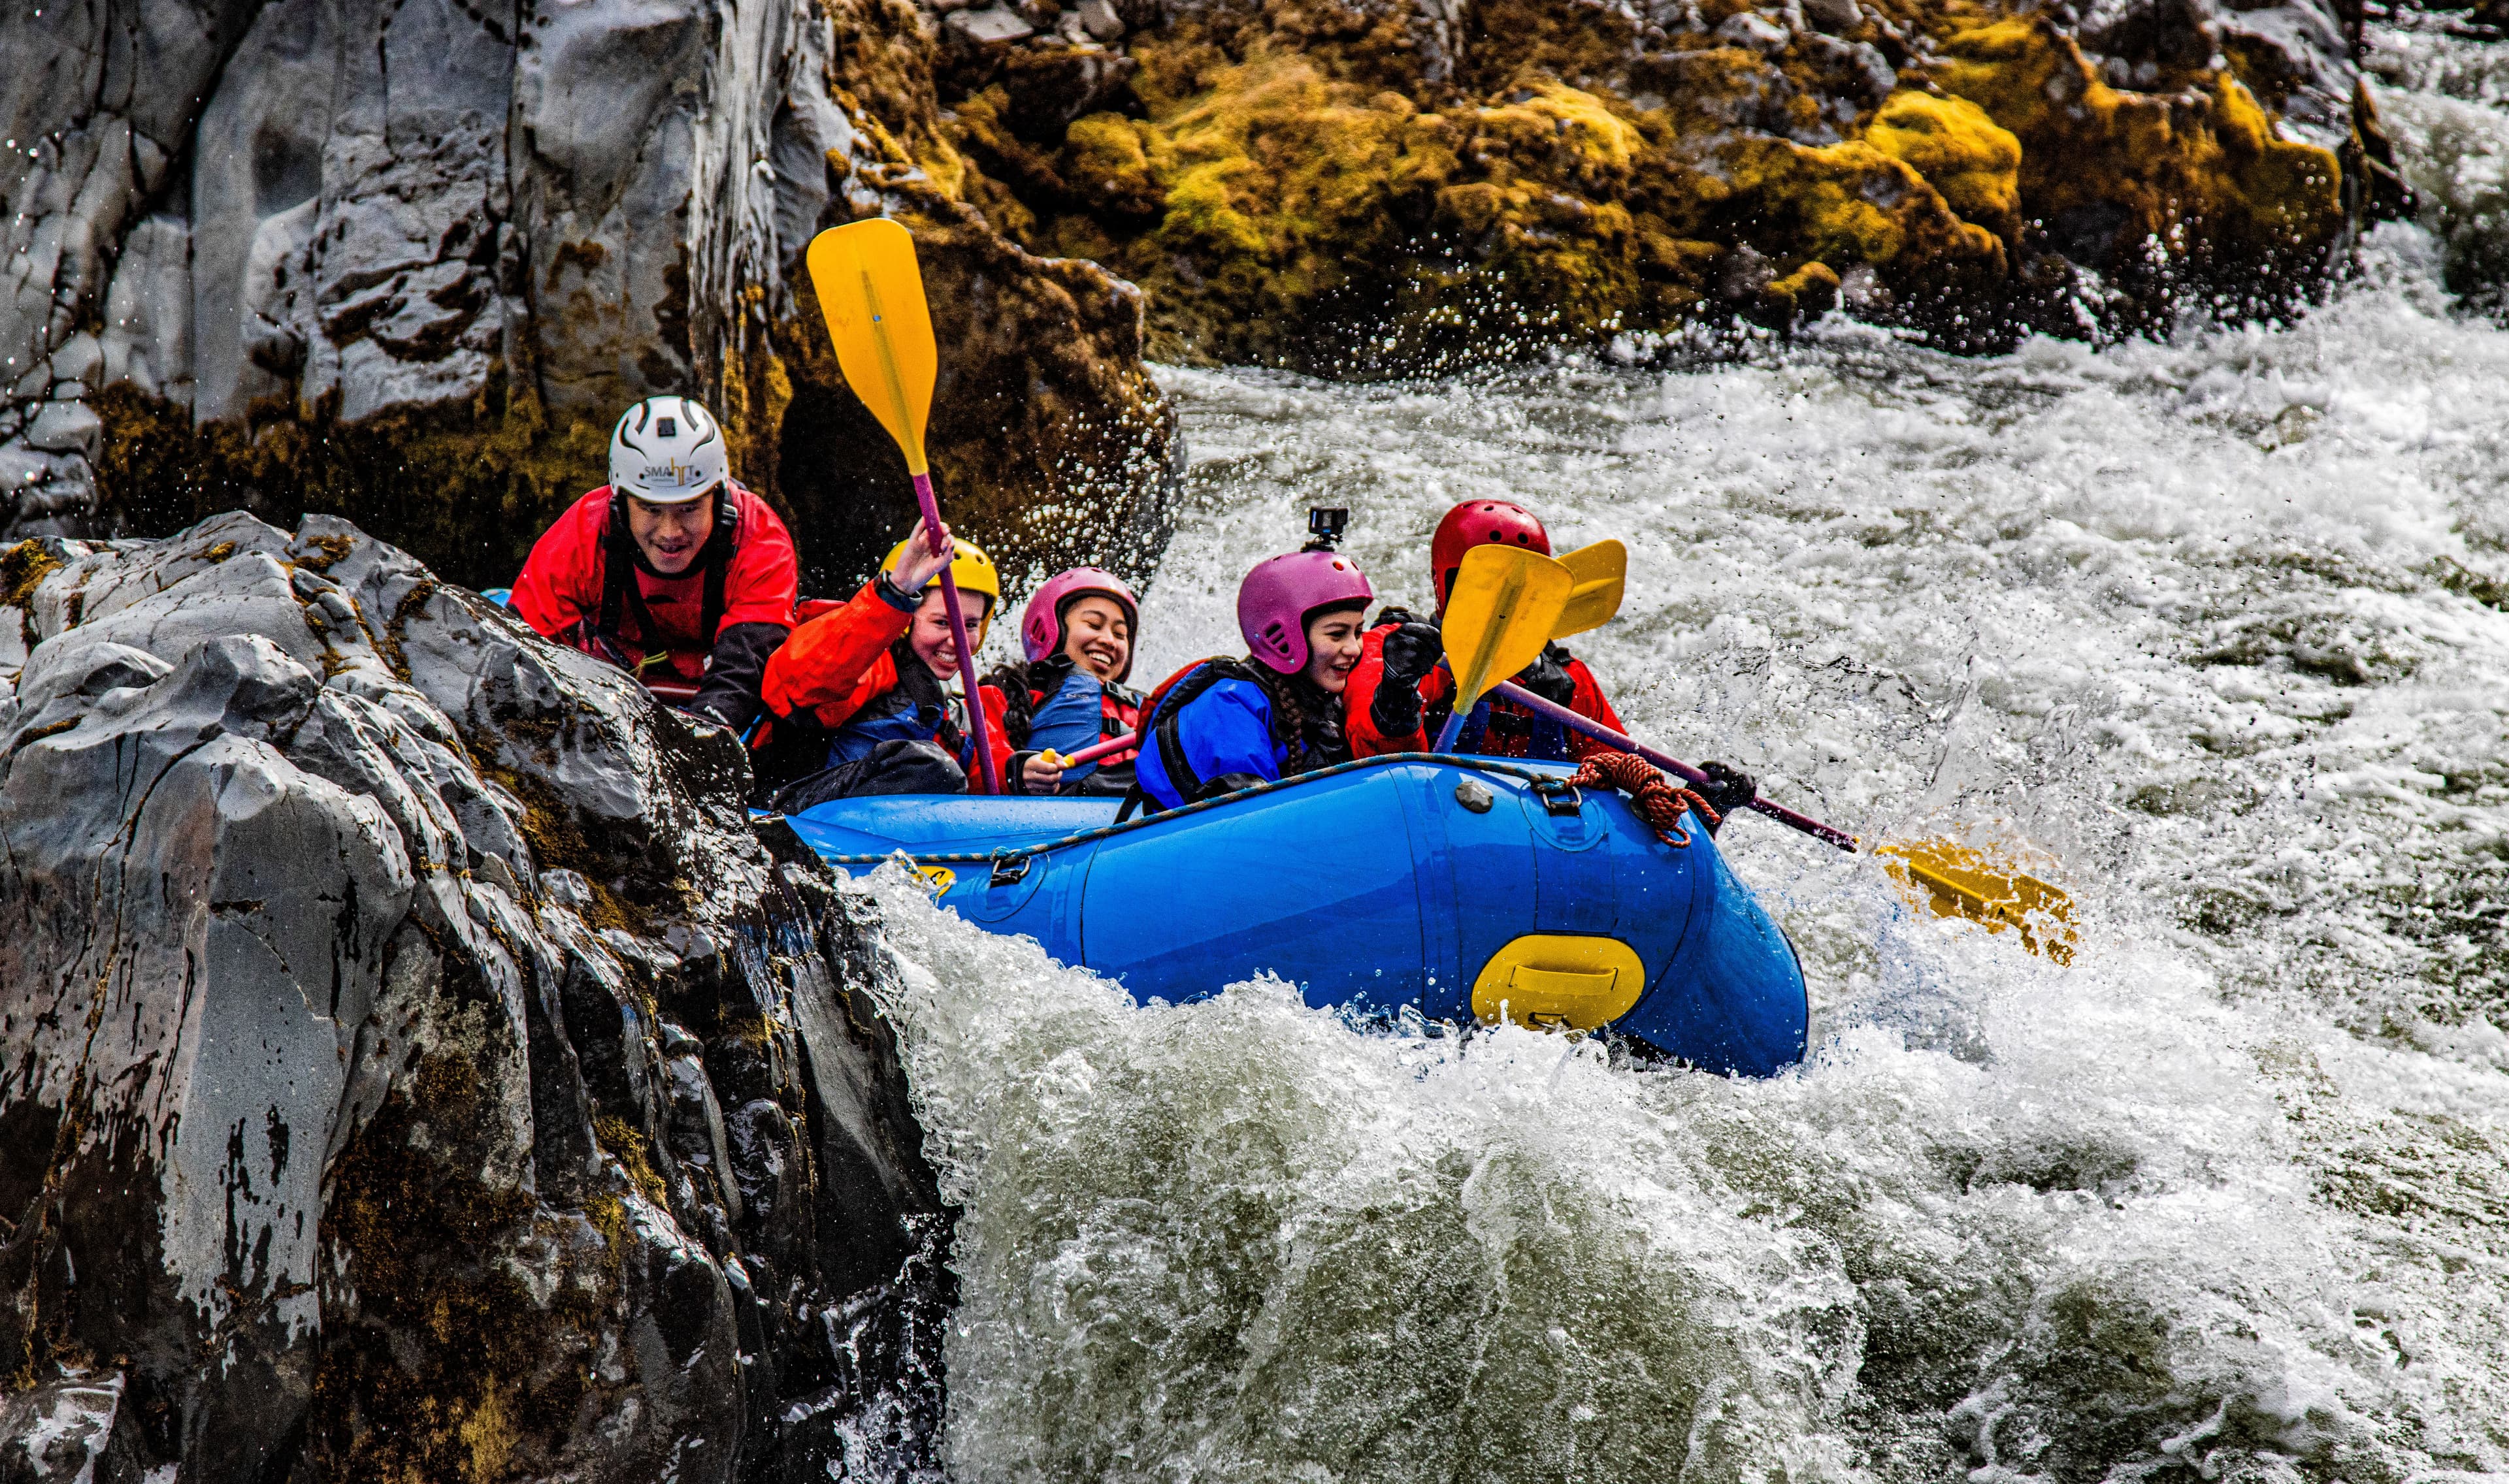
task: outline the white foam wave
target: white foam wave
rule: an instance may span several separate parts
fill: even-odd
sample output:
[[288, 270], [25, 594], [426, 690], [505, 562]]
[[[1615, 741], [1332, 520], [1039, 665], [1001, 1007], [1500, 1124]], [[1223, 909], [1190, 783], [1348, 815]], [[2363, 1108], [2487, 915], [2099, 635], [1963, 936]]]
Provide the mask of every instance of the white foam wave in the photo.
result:
[[1643, 1069], [1544, 1035], [1363, 1034], [1261, 983], [1191, 1006], [1137, 1008], [1116, 988], [937, 912], [902, 878], [882, 883], [909, 986], [897, 1007], [915, 1085], [956, 1202], [964, 1302], [951, 1338], [950, 1466], [959, 1479], [2206, 1478], [2435, 1479], [2509, 1470], [2509, 332], [2454, 309], [2437, 238], [2392, 225], [2370, 240], [2365, 280], [2290, 326], [2190, 329], [2166, 344], [2031, 343], [2010, 356], [1963, 362], [1852, 324], [1669, 372], [1586, 359], [1405, 386], [1332, 386], [1259, 372], [1169, 371], [1197, 456], [1181, 533], [1145, 602], [1143, 676], [1234, 646], [1231, 594], [1248, 564], [1297, 539], [1310, 502], [1352, 507], [1351, 548], [1392, 597], [1422, 602], [1427, 533], [1452, 501], [1500, 494], [1536, 504], [1564, 542], [1627, 538], [1634, 575], [1622, 618], [1579, 643], [1635, 729], [1679, 753], [1740, 761], [1775, 796], [1868, 835], [1953, 832], [2030, 847], [2080, 904], [2081, 953], [2061, 970], [1971, 926], [1909, 914], [1870, 866], [1747, 819], [1721, 841], [1802, 947], [1816, 1002], [1813, 1060], [1764, 1083]]

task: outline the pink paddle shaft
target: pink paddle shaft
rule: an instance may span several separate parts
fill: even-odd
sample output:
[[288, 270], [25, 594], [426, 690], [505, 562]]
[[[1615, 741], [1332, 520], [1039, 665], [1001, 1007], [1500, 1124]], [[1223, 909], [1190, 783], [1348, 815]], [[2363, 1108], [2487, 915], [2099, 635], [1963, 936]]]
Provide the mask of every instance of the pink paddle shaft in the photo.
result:
[[[1704, 772], [1510, 682], [1500, 682], [1491, 691], [1614, 748], [1636, 756], [1695, 785], [1708, 781]], [[1854, 836], [1756, 797], [1748, 803], [1748, 808], [1849, 852], [1857, 851]]]
[[[974, 654], [956, 586], [950, 566], [942, 567], [940, 581], [957, 657], [960, 682], [969, 706], [971, 738], [985, 793], [994, 795], [1002, 793], [997, 761], [992, 757], [979, 686], [973, 666]], [[912, 475], [929, 543], [937, 545], [944, 535], [936, 496], [927, 473]]]
[[1138, 731], [1100, 742], [1064, 757], [1066, 766], [1089, 763], [1117, 752], [1140, 747], [1142, 739], [1142, 733]]

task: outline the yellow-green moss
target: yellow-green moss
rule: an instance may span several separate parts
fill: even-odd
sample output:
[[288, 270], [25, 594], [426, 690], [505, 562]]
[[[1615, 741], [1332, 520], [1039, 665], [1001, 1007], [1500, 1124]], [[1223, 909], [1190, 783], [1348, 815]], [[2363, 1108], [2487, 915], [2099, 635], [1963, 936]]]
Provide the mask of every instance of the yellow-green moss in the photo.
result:
[[[2331, 156], [2273, 137], [2270, 118], [2233, 76], [2199, 67], [2162, 78], [2167, 96], [2111, 89], [2041, 15], [2011, 16], [2002, 0], [1882, 0], [1868, 11], [1931, 36], [1946, 61], [1913, 69], [1877, 108], [1863, 105], [1868, 75], [1841, 63], [1839, 48], [1797, 38], [1765, 52], [1694, 31], [1637, 44], [1629, 17], [1564, 0], [1498, 0], [1478, 12], [1456, 76], [1428, 78], [1416, 37], [1318, 0], [1277, 0], [1253, 16], [1190, 16], [1130, 39], [1141, 116], [1091, 115], [1055, 145], [1009, 136], [998, 88], [963, 105], [961, 132], [985, 167], [969, 187], [1040, 249], [1097, 254], [1147, 290], [1153, 350], [1163, 354], [1344, 366], [1353, 337], [1397, 339], [1425, 323], [1473, 320], [1573, 337], [1666, 325], [1719, 295], [1749, 313], [1774, 280], [1865, 265], [1899, 313], [1988, 344], [2004, 300], [2041, 291], [2009, 281], [2020, 253], [2057, 232], [2061, 250], [2099, 252], [2082, 235], [2116, 212], [2205, 273], [2306, 278], [2340, 222]], [[1744, 245], [1775, 270], [1720, 273], [1728, 251]], [[1844, 39], [1892, 46], [1870, 16]], [[1711, 24], [1747, 6], [1716, 0], [1702, 12]]]
[[187, 410], [117, 383], [90, 400], [103, 427], [97, 473], [119, 510], [136, 530], [164, 535], [240, 505], [282, 525], [305, 513], [339, 513], [451, 577], [476, 587], [508, 583], [536, 537], [572, 500], [604, 481], [609, 428], [605, 418], [552, 424], [532, 392], [511, 393], [500, 375], [466, 405], [419, 412], [388, 412], [353, 425], [339, 425], [323, 407], [301, 419], [194, 426]]
[[506, 1476], [525, 1457], [545, 1461], [573, 1429], [585, 1367], [551, 1359], [588, 1354], [591, 1342], [568, 1319], [541, 1306], [508, 1268], [481, 1256], [517, 1237], [532, 1214], [532, 1199], [519, 1188], [490, 1185], [452, 1152], [490, 1132], [496, 1103], [466, 1052], [423, 1057], [407, 1094], [395, 1094], [343, 1153], [332, 1179], [322, 1227], [325, 1249], [356, 1295], [355, 1309], [327, 1323], [307, 1429], [304, 1466], [322, 1477], [490, 1481]]
[[1975, 103], [2022, 146], [2018, 184], [2030, 214], [2046, 220], [2085, 205], [2124, 209], [2128, 216], [2118, 238], [2157, 239], [2215, 266], [2310, 260], [2342, 229], [2339, 165], [2331, 153], [2312, 145], [2278, 140], [2253, 95], [2228, 73], [2201, 73], [2184, 80], [2191, 102], [2112, 88], [2072, 41], [2037, 15], [1950, 28], [1941, 43], [1949, 60], [1939, 74], [1944, 89]]
[[1864, 136], [1875, 149], [1909, 166], [1929, 184], [1960, 216], [2009, 241], [2019, 231], [2021, 147], [2018, 140], [1968, 99], [1903, 90], [1893, 93], [1877, 112]]
[[0, 607], [27, 608], [42, 580], [64, 565], [36, 539], [24, 539], [11, 546], [0, 558]]
[[601, 1117], [595, 1121], [595, 1133], [603, 1148], [616, 1158], [639, 1192], [657, 1207], [668, 1210], [668, 1188], [654, 1168], [647, 1138], [624, 1119], [614, 1115]]

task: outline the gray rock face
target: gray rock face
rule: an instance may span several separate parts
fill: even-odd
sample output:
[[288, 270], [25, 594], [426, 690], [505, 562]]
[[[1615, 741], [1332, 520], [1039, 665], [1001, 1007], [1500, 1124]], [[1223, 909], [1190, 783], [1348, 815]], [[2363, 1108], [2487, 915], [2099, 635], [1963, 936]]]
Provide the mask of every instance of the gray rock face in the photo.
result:
[[[0, 536], [108, 536], [150, 524], [155, 508], [348, 509], [384, 521], [467, 563], [481, 541], [468, 513], [413, 513], [414, 501], [462, 498], [514, 520], [514, 484], [531, 497], [474, 578], [509, 573], [543, 518], [600, 478], [603, 436], [622, 406], [656, 391], [700, 394], [726, 414], [744, 479], [773, 498], [784, 409], [810, 371], [776, 362], [775, 331], [824, 336], [795, 291], [803, 247], [824, 226], [877, 213], [930, 218], [932, 180], [848, 87], [848, 57], [888, 79], [884, 103], [931, 113], [910, 10], [889, 0], [535, 0], [500, 7], [450, 0], [64, 0], [0, 14], [1, 207], [9, 248], [0, 270]], [[1139, 307], [1098, 275], [1112, 309], [1082, 316], [1115, 364], [1080, 385], [1032, 365], [1034, 347], [952, 352], [951, 366], [983, 381], [1035, 382], [1073, 440], [1095, 422], [1141, 424], [1148, 470], [1162, 467], [1169, 428], [1137, 353]], [[992, 481], [1032, 489], [1067, 448], [958, 451], [958, 436], [939, 450], [962, 488]], [[405, 456], [428, 435], [457, 442], [433, 455], [459, 473], [501, 429], [500, 467], [466, 496]], [[1164, 484], [1125, 470], [1125, 450], [1090, 450], [1117, 485]], [[208, 500], [166, 464], [215, 464]], [[206, 428], [246, 435], [174, 452], [164, 445]], [[266, 438], [272, 424], [316, 434], [305, 450]], [[1045, 265], [1030, 258], [1004, 289], [1017, 299]], [[979, 310], [939, 305], [945, 329]], [[143, 446], [124, 459], [115, 426]]]
[[867, 993], [887, 968], [874, 912], [791, 841], [761, 843], [740, 805], [746, 764], [730, 737], [688, 727], [622, 676], [543, 644], [490, 606], [342, 522], [311, 517], [291, 536], [239, 513], [157, 542], [24, 542], [0, 567], [0, 1374], [38, 1383], [0, 1404], [0, 1478], [132, 1479], [171, 1464], [185, 1479], [426, 1477], [783, 1479], [891, 1475], [917, 1463], [936, 1415], [942, 1217], [886, 1029]]

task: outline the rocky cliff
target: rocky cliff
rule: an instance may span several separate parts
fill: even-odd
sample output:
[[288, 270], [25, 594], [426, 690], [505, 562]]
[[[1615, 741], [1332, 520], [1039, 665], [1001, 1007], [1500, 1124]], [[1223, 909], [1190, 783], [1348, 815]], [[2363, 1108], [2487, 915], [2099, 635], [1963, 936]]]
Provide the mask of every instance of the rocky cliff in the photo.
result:
[[[239, 504], [291, 522], [299, 511], [348, 512], [460, 580], [504, 581], [559, 504], [601, 481], [608, 428], [626, 401], [661, 390], [712, 399], [735, 436], [735, 471], [785, 507], [816, 588], [856, 580], [913, 510], [901, 460], [843, 388], [798, 262], [821, 227], [878, 213], [917, 228], [944, 347], [932, 453], [953, 514], [1011, 563], [1088, 556], [1137, 565], [1161, 542], [1173, 417], [1141, 366], [1141, 295], [1092, 264], [1040, 260], [1006, 241], [958, 200], [917, 12], [890, 0], [63, 0], [0, 12], [0, 212], [8, 242], [0, 279], [0, 536], [164, 533]], [[1046, 506], [1086, 517], [1044, 524], [1027, 513]]]
[[237, 513], [157, 542], [23, 541], [0, 559], [0, 1478], [246, 1480], [551, 1478], [760, 1480], [892, 1475], [917, 1463], [937, 1413], [944, 1221], [886, 1028], [868, 994], [887, 968], [873, 911], [798, 846], [752, 835], [737, 744], [685, 725], [620, 674], [542, 643], [489, 605], [339, 520], [309, 516], [292, 536]]
[[953, 514], [1012, 567], [1085, 557], [1138, 570], [1162, 546], [1175, 431], [1142, 355], [1270, 360], [1332, 374], [1428, 369], [1451, 354], [1754, 320], [1779, 327], [1836, 304], [1961, 350], [1996, 350], [2029, 329], [2078, 335], [2157, 328], [2187, 310], [2277, 313], [2340, 269], [2354, 229], [2403, 201], [2335, 0], [64, 0], [1, 16], [0, 182], [10, 253], [0, 272], [0, 535], [165, 533], [227, 507], [350, 514], [465, 581], [503, 581], [552, 510], [600, 477], [605, 428], [624, 401], [661, 390], [713, 398], [736, 436], [737, 470], [792, 517], [812, 589], [853, 581], [907, 518], [901, 464], [841, 383], [797, 259], [822, 226], [882, 212], [917, 229], [945, 347], [932, 447]]

